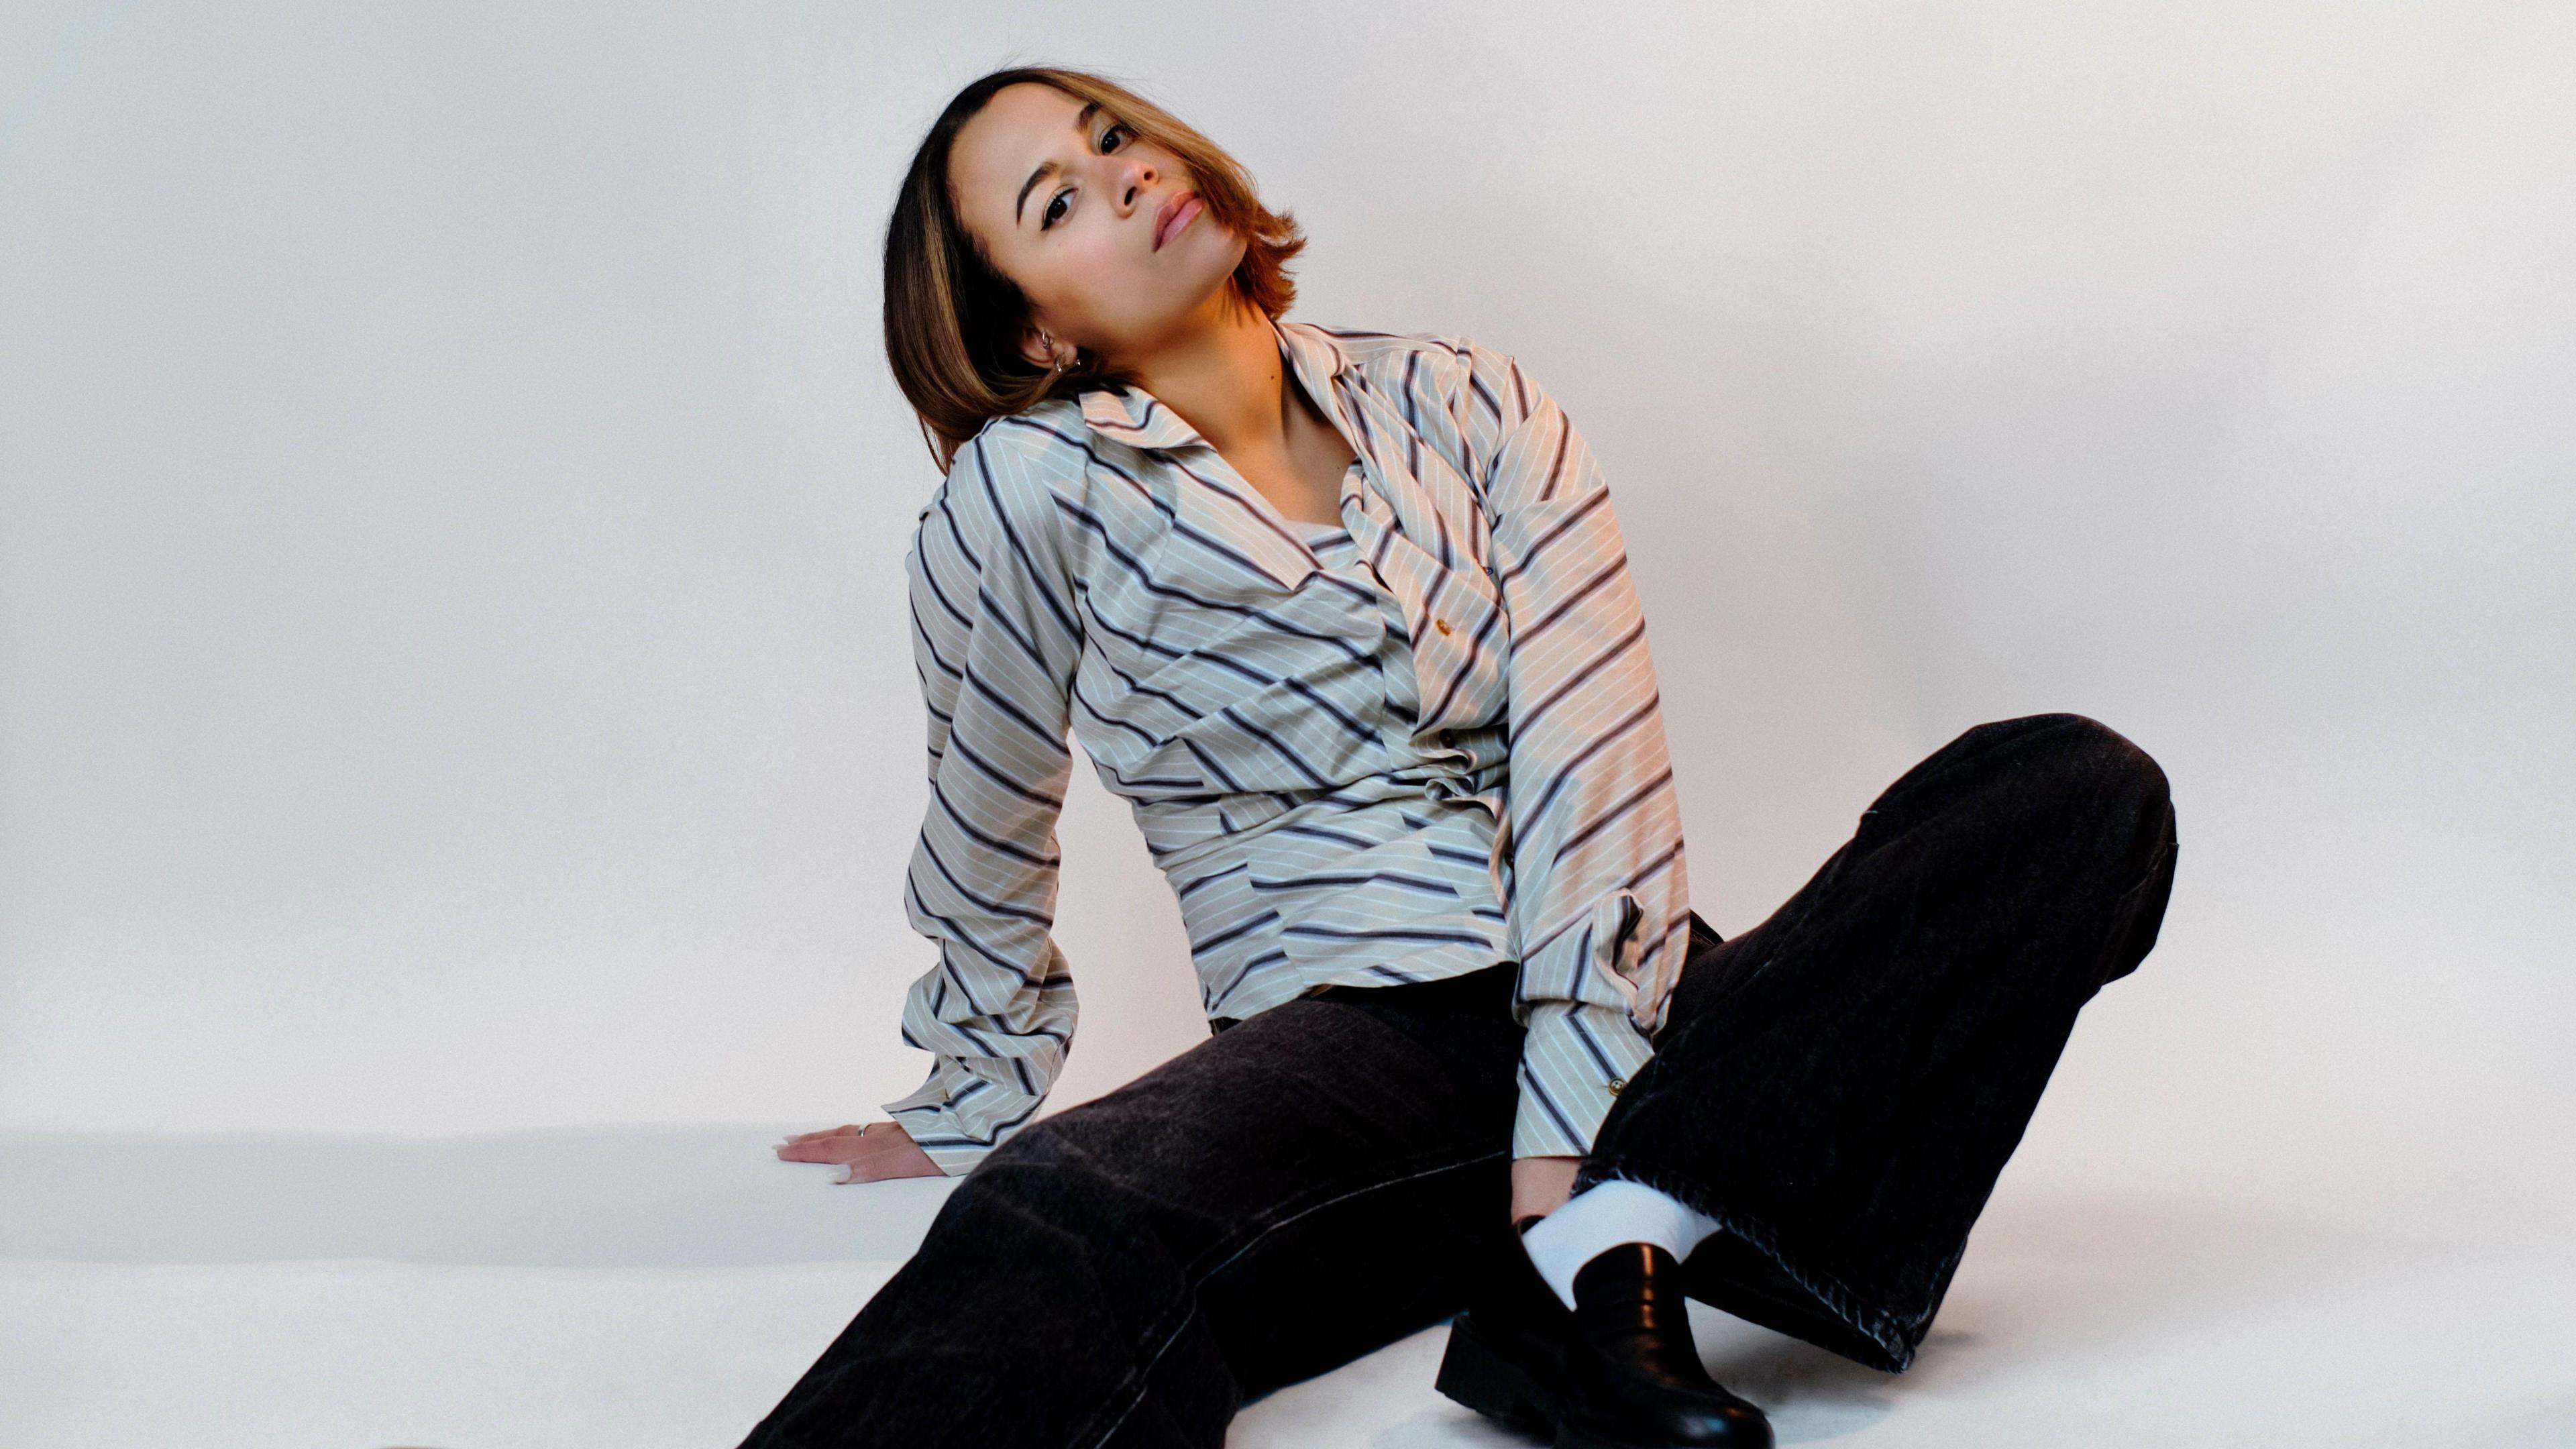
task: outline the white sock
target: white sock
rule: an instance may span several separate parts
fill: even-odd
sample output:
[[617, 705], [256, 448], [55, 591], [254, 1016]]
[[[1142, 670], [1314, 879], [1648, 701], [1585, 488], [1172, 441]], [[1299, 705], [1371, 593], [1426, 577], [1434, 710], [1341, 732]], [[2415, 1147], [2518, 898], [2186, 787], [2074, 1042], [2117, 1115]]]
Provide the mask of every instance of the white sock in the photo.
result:
[[1718, 1223], [1657, 1189], [1615, 1177], [1595, 1184], [1531, 1226], [1521, 1239], [1525, 1250], [1543, 1278], [1570, 1310], [1574, 1306], [1573, 1281], [1576, 1272], [1595, 1255], [1619, 1243], [1646, 1242], [1662, 1246], [1677, 1260], [1687, 1258], [1693, 1248], [1718, 1228]]

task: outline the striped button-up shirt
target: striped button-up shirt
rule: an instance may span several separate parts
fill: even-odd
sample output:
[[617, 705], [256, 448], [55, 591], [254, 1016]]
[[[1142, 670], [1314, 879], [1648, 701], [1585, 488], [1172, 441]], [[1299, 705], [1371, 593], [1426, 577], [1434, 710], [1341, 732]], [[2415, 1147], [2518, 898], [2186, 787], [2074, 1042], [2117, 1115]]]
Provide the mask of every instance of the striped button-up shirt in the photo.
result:
[[916, 662], [928, 709], [929, 804], [906, 875], [906, 914], [940, 953], [906, 996], [901, 1037], [935, 1056], [925, 1083], [884, 1108], [946, 1173], [962, 1174], [1032, 1117], [1060, 1073], [1077, 1020], [1075, 980], [1052, 934], [1060, 857], [1054, 832], [1078, 739], [1105, 787], [1125, 799], [1177, 897], [1207, 1015], [1240, 1019], [1330, 985], [1420, 982], [1517, 961], [1514, 1015], [1525, 1028], [1512, 1155], [1583, 1154], [1621, 1086], [1645, 1061], [1688, 947], [1689, 907], [1680, 817], [1641, 616], [1604, 479], [1582, 436], [1511, 357], [1461, 338], [1337, 330], [1283, 320], [1274, 326], [1292, 376], [1354, 448], [1333, 527], [1287, 518], [1183, 419], [1139, 388], [1104, 385], [991, 422], [966, 444], [920, 514], [907, 560]]

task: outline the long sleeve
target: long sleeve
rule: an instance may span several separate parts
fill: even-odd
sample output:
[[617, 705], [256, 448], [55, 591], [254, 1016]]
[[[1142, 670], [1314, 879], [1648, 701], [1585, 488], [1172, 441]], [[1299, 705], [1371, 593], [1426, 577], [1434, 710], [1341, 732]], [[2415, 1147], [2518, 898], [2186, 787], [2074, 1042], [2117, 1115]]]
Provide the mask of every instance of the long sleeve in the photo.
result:
[[909, 922], [938, 946], [937, 962], [908, 989], [902, 1016], [902, 1040], [934, 1054], [932, 1069], [919, 1089], [883, 1107], [947, 1175], [962, 1175], [1033, 1116], [1064, 1066], [1077, 1018], [1077, 998], [1067, 962], [1052, 936], [1060, 858], [1054, 830], [1070, 776], [1070, 695], [1082, 640], [1046, 484], [1023, 457], [987, 437], [970, 442], [922, 512], [906, 560], [915, 658], [928, 714], [929, 804], [906, 872], [905, 903]]
[[1646, 1060], [1688, 948], [1690, 907], [1680, 813], [1642, 617], [1605, 481], [1589, 448], [1558, 406], [1505, 354], [1470, 343], [1456, 413], [1474, 482], [1493, 522], [1493, 562], [1510, 619], [1509, 934], [1522, 968], [1520, 1010], [1526, 1030], [1513, 1149], [1514, 1157], [1586, 1153], [1618, 1090]]

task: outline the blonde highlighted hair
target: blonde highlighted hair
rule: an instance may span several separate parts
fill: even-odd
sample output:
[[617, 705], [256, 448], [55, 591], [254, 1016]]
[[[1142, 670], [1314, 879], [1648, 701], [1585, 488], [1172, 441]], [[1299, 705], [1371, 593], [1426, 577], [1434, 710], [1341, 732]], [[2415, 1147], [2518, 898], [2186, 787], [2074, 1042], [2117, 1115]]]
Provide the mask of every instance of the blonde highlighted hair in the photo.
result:
[[959, 449], [994, 418], [1023, 412], [1052, 396], [1072, 396], [1101, 382], [1123, 380], [1086, 352], [1068, 369], [1053, 372], [1028, 362], [1017, 342], [1029, 305], [1018, 287], [991, 265], [958, 214], [948, 176], [956, 134], [1000, 89], [1023, 82], [1043, 83], [1099, 107], [1138, 138], [1155, 142], [1182, 159], [1209, 219], [1247, 238], [1245, 254], [1227, 282], [1241, 300], [1275, 319], [1288, 309], [1296, 291], [1285, 265], [1306, 246], [1290, 213], [1265, 208], [1246, 169], [1207, 137], [1125, 86], [1091, 72], [1055, 66], [1023, 66], [996, 70], [969, 83], [948, 102], [917, 150], [896, 197], [884, 249], [883, 331], [890, 366], [944, 474]]

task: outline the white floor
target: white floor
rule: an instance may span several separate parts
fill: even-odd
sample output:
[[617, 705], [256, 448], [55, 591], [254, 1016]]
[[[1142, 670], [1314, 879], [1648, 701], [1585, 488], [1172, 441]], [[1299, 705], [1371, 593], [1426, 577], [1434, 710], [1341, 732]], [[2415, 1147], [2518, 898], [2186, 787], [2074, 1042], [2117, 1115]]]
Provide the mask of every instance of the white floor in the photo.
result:
[[[0, 1444], [94, 1449], [321, 1449], [732, 1446], [904, 1257], [948, 1188], [946, 1180], [843, 1188], [767, 1158], [757, 1135], [668, 1132], [417, 1144], [0, 1139]], [[1694, 1321], [1714, 1372], [1771, 1410], [1782, 1442], [1866, 1445], [2576, 1445], [2576, 1242], [2362, 1233], [2187, 1204], [2019, 1196], [2008, 1171], [1915, 1369], [1888, 1377], [1698, 1307]], [[1445, 1330], [1435, 1329], [1245, 1408], [1228, 1442], [1251, 1449], [1521, 1444], [1430, 1389]]]

